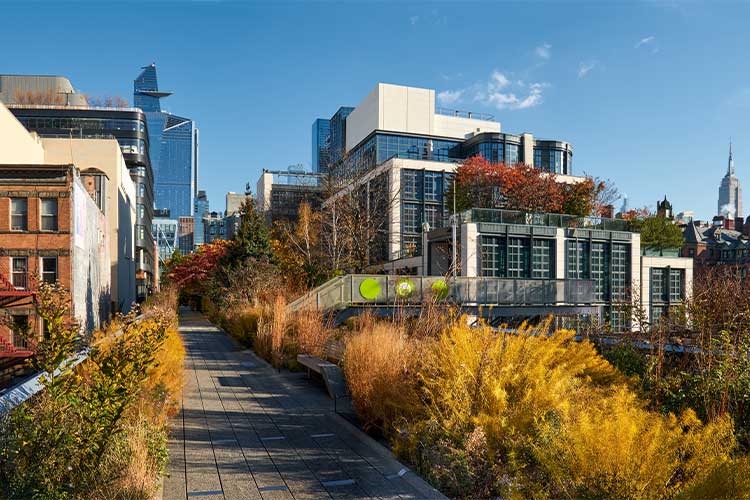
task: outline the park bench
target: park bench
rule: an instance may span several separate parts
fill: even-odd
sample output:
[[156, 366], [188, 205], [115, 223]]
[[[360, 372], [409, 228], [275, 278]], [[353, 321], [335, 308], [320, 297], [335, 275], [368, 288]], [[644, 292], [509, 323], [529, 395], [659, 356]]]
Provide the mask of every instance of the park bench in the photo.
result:
[[321, 376], [323, 380], [329, 395], [336, 405], [338, 399], [350, 397], [347, 388], [343, 373], [338, 365], [330, 362], [328, 359], [340, 360], [343, 353], [343, 344], [339, 341], [328, 341], [323, 348], [323, 359], [319, 357], [308, 354], [299, 354], [296, 361], [307, 369], [308, 377], [311, 377], [313, 372]]

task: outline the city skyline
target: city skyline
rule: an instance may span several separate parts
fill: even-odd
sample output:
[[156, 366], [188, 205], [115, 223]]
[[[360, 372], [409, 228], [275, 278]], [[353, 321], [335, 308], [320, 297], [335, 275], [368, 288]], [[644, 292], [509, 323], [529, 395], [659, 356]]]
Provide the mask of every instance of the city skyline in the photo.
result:
[[[701, 220], [715, 215], [716, 190], [726, 169], [726, 140], [731, 134], [738, 179], [750, 180], [750, 164], [746, 161], [750, 138], [740, 117], [750, 105], [750, 88], [743, 83], [750, 74], [742, 55], [743, 14], [749, 7], [738, 3], [730, 13], [703, 3], [558, 6], [553, 4], [514, 5], [332, 4], [323, 9], [307, 4], [264, 5], [241, 2], [181, 2], [177, 13], [174, 2], [153, 4], [153, 16], [141, 19], [143, 30], [153, 35], [112, 44], [112, 58], [100, 58], [94, 45], [82, 42], [127, 27], [126, 21], [111, 17], [106, 7], [82, 1], [83, 14], [65, 4], [49, 4], [35, 16], [41, 30], [51, 34], [64, 32], [76, 53], [52, 53], [34, 39], [14, 45], [28, 7], [16, 2], [7, 7], [8, 28], [0, 36], [7, 46], [18, 47], [5, 57], [4, 74], [62, 74], [88, 95], [130, 95], [134, 70], [154, 60], [177, 93], [167, 101], [168, 110], [192, 117], [201, 127], [201, 172], [198, 185], [217, 206], [227, 191], [241, 191], [246, 182], [255, 183], [263, 168], [279, 169], [302, 162], [310, 170], [311, 122], [343, 106], [354, 106], [378, 81], [437, 89], [441, 106], [493, 113], [504, 129], [517, 132], [532, 130], [540, 137], [556, 137], [575, 145], [574, 172], [611, 179], [634, 207], [654, 204], [666, 191], [677, 212], [692, 209]], [[67, 21], [84, 14], [94, 31], [85, 35], [63, 29]], [[721, 32], [699, 41], [689, 34], [707, 24], [723, 26]], [[338, 36], [307, 43], [315, 31], [330, 32], [334, 25]], [[707, 91], [696, 74], [712, 75], [712, 91]], [[529, 28], [541, 20], [554, 21], [543, 33]], [[515, 18], [516, 22], [497, 29], [498, 16]], [[402, 36], [383, 38], [384, 24]], [[338, 20], [360, 18], [362, 22], [338, 24]], [[205, 36], [192, 35], [199, 24]], [[210, 41], [220, 33], [221, 44]], [[175, 23], [160, 22], [168, 15]], [[276, 18], [273, 27], [263, 21]], [[346, 78], [335, 76], [343, 68]]]

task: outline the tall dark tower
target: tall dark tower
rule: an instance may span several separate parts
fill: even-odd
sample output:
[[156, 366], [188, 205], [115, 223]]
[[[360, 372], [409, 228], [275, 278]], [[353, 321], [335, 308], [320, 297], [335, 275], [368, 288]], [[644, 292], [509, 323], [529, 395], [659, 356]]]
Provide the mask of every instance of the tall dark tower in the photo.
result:
[[721, 182], [719, 189], [718, 208], [717, 213], [732, 219], [743, 216], [742, 203], [742, 193], [739, 179], [735, 175], [732, 148], [732, 144], [730, 140], [728, 165], [727, 172]]

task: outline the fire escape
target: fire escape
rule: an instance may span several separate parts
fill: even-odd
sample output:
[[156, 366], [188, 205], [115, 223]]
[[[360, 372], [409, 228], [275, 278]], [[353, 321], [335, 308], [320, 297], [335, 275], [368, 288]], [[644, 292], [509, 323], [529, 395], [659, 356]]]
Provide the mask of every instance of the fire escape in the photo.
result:
[[[7, 265], [0, 264], [0, 315], [13, 308], [28, 306], [36, 307], [36, 292], [32, 287], [27, 269], [19, 270], [10, 273]], [[3, 360], [11, 361], [7, 358], [26, 358], [33, 355], [33, 346], [29, 344], [28, 340], [14, 333], [11, 329], [6, 327], [4, 333], [0, 332], [0, 365]], [[6, 336], [9, 332], [10, 338]]]

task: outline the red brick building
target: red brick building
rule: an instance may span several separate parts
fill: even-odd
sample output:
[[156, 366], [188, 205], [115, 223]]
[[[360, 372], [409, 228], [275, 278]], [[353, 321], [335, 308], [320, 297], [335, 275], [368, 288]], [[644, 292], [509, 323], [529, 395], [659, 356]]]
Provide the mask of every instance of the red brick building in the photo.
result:
[[[34, 336], [42, 336], [43, 328], [35, 312], [36, 292], [40, 281], [58, 282], [71, 292], [73, 314], [87, 331], [91, 331], [107, 319], [109, 312], [109, 285], [110, 281], [106, 219], [84, 187], [78, 172], [72, 165], [0, 165], [0, 311], [19, 325], [27, 325]], [[33, 346], [5, 325], [0, 325], [0, 359], [26, 357], [32, 354]]]

